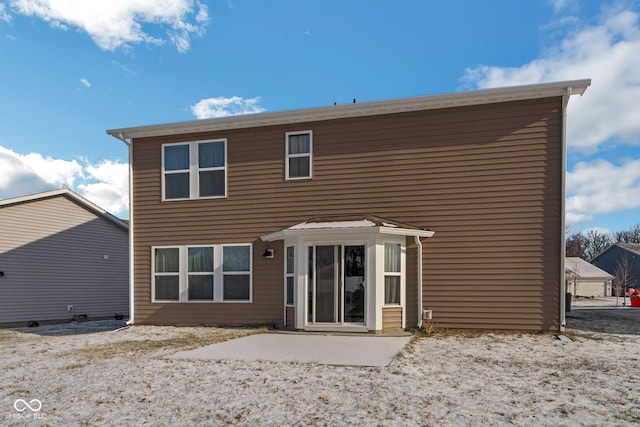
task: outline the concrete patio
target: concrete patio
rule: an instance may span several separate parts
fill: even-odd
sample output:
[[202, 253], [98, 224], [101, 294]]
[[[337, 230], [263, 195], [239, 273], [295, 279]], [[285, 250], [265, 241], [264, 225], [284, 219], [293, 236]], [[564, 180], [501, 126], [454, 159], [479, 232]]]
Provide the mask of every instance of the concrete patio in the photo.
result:
[[411, 336], [330, 335], [286, 333], [267, 333], [243, 337], [203, 347], [193, 350], [176, 353], [171, 357], [179, 359], [218, 360], [263, 361], [300, 363], [311, 363], [324, 365], [380, 367], [389, 365], [400, 351], [410, 342]]

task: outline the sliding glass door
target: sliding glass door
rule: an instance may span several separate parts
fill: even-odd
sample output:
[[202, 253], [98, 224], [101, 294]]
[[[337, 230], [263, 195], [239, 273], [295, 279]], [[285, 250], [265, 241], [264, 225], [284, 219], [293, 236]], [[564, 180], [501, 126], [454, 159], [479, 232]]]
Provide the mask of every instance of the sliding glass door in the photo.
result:
[[312, 324], [339, 324], [346, 323], [365, 324], [365, 245], [348, 245], [340, 244], [338, 245], [320, 245], [310, 246], [308, 250], [308, 278], [307, 321]]

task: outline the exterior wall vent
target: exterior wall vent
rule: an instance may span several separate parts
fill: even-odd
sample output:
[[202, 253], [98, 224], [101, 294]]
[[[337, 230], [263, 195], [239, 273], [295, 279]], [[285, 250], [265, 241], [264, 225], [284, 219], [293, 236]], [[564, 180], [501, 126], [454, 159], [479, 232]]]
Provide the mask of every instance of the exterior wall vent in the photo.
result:
[[423, 320], [431, 320], [432, 318], [432, 310], [423, 310]]

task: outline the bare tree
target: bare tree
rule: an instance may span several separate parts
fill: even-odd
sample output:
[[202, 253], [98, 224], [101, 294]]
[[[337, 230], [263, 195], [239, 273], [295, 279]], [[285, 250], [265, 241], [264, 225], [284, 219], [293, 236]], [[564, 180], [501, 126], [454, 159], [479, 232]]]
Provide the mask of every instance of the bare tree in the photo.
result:
[[616, 268], [614, 272], [614, 287], [616, 295], [616, 305], [618, 305], [618, 298], [622, 293], [623, 299], [623, 306], [626, 306], [626, 289], [627, 285], [631, 282], [632, 274], [631, 266], [629, 262], [628, 255], [625, 253], [622, 259], [618, 263]]
[[586, 244], [584, 235], [579, 232], [572, 234], [566, 238], [566, 257], [578, 257], [584, 259], [586, 258], [585, 253], [585, 248]]
[[614, 234], [614, 238], [617, 243], [640, 243], [640, 224], [636, 224], [636, 225], [632, 227], [628, 230], [615, 232]]
[[584, 254], [587, 260], [591, 260], [614, 243], [612, 236], [608, 233], [600, 232], [596, 230], [589, 230], [585, 236], [585, 245]]
[[640, 243], [640, 223], [627, 230], [614, 232], [612, 235], [595, 230], [591, 230], [587, 232], [571, 232], [570, 227], [565, 227], [566, 239], [566, 256], [573, 257], [579, 257], [589, 261], [614, 243]]

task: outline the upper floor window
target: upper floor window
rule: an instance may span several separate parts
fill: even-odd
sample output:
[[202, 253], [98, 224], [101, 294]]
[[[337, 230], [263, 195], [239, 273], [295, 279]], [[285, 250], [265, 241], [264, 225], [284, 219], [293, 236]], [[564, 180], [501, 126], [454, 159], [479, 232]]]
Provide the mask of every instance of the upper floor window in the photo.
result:
[[308, 179], [312, 177], [312, 131], [302, 131], [300, 132], [290, 132], [286, 133], [286, 179]]
[[199, 141], [180, 143], [164, 144], [162, 153], [163, 177], [163, 200], [175, 200], [220, 197], [226, 197], [227, 185], [227, 173], [226, 138], [221, 140]]

